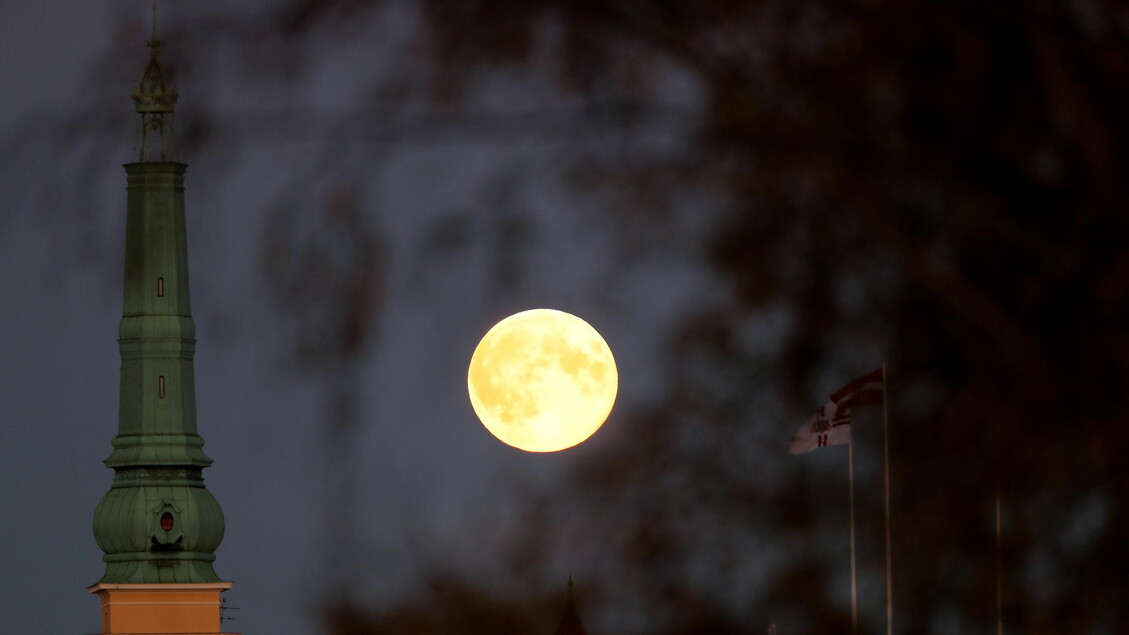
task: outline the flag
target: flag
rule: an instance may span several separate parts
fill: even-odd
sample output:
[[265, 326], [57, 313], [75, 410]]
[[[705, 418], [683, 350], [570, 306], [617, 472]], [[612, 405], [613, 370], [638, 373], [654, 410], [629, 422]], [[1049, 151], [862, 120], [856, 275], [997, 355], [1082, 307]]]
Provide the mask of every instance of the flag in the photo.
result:
[[849, 444], [851, 440], [850, 426], [851, 422], [851, 409], [855, 406], [882, 404], [885, 386], [883, 369], [879, 368], [850, 382], [829, 397], [832, 400], [816, 411], [792, 438], [789, 444], [789, 453], [794, 454], [806, 453], [818, 448], [833, 445]]
[[789, 453], [796, 454], [809, 452], [820, 447], [847, 444], [851, 442], [850, 425], [850, 406], [839, 406], [834, 402], [829, 402], [814, 413], [799, 431], [794, 435], [789, 444]]
[[832, 402], [840, 406], [871, 405], [878, 405], [883, 403], [883, 395], [885, 386], [883, 369], [879, 368], [848, 383], [835, 393], [830, 396]]

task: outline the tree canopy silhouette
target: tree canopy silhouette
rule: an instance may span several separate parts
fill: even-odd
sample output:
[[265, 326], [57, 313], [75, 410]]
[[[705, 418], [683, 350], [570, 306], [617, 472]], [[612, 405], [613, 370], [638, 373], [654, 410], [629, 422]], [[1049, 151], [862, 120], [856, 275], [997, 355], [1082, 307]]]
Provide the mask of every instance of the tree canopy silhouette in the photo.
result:
[[[891, 378], [896, 590], [901, 632], [950, 632], [949, 623], [981, 628], [995, 619], [990, 496], [997, 482], [1009, 516], [1003, 536], [1007, 623], [1019, 632], [1111, 632], [1129, 622], [1124, 605], [1126, 462], [1129, 288], [1129, 196], [1122, 177], [1129, 172], [1129, 25], [1116, 2], [869, 2], [532, 0], [424, 2], [416, 36], [425, 52], [434, 107], [455, 108], [493, 74], [550, 80], [563, 103], [613, 101], [625, 127], [663, 108], [672, 82], [681, 81], [689, 135], [675, 150], [651, 153], [580, 152], [568, 166], [577, 188], [592, 188], [617, 203], [611, 221], [629, 259], [688, 240], [728, 293], [682, 317], [663, 358], [667, 389], [651, 407], [628, 413], [631, 441], [579, 470], [566, 488], [587, 528], [559, 527], [558, 492], [538, 496], [520, 533], [599, 532], [603, 601], [634, 603], [644, 613], [639, 632], [670, 634], [760, 632], [769, 613], [799, 615], [806, 632], [844, 632], [845, 615], [826, 564], [797, 548], [820, 532], [830, 511], [820, 504], [822, 483], [788, 467], [788, 479], [768, 478], [755, 445], [787, 441], [765, 416], [798, 413], [818, 393], [888, 360]], [[382, 6], [378, 2], [291, 3], [287, 17], [296, 32]], [[749, 535], [797, 535], [796, 553], [768, 564], [744, 562]], [[418, 605], [433, 619], [466, 609], [462, 602], [431, 604], [427, 592], [395, 611]], [[392, 632], [390, 618], [375, 615], [338, 632]], [[684, 200], [706, 202], [691, 207], [703, 232], [680, 236]], [[537, 547], [515, 535], [511, 549], [536, 560]], [[766, 568], [763, 583], [749, 583], [741, 567]], [[444, 632], [477, 632], [452, 620]]]
[[[526, 134], [579, 140], [559, 166], [571, 187], [601, 199], [617, 256], [605, 277], [672, 257], [690, 260], [717, 290], [678, 316], [660, 356], [664, 390], [652, 402], [623, 414], [619, 443], [582, 465], [555, 491], [520, 493], [522, 516], [496, 543], [504, 570], [486, 585], [458, 567], [436, 564], [421, 587], [375, 604], [356, 596], [326, 609], [333, 633], [529, 633], [554, 627], [551, 593], [538, 575], [560, 549], [589, 569], [585, 625], [595, 635], [600, 624], [655, 635], [758, 633], [775, 620], [783, 632], [847, 633], [843, 570], [827, 556], [844, 545], [845, 484], [838, 470], [781, 457], [792, 429], [838, 385], [887, 361], [890, 372], [896, 631], [915, 634], [983, 629], [996, 619], [992, 499], [997, 489], [1004, 503], [1003, 595], [1009, 631], [1113, 633], [1129, 622], [1125, 593], [1129, 340], [1129, 187], [1129, 18], [1118, 2], [1030, 0], [929, 2], [738, 0], [576, 0], [376, 2], [288, 0], [256, 15], [191, 26], [251, 35], [247, 65], [282, 82], [317, 53], [317, 37], [356, 37], [355, 25], [384, 16], [408, 30], [401, 66], [350, 69], [380, 106], [351, 113], [325, 144], [351, 139], [389, 144]], [[365, 327], [348, 318], [362, 297], [366, 317], [385, 308], [379, 298], [355, 294], [318, 308], [342, 332], [341, 356], [360, 350]], [[502, 215], [492, 227], [503, 285], [521, 278], [523, 222]], [[513, 93], [535, 90], [553, 106], [525, 112], [482, 111], [482, 95], [501, 86]], [[464, 226], [438, 227], [432, 248], [441, 252], [470, 240]], [[282, 280], [282, 303], [302, 307], [301, 291], [327, 293], [325, 286]], [[188, 123], [190, 141], [205, 142], [222, 122]], [[284, 252], [271, 252], [270, 271], [303, 275]], [[877, 520], [880, 500], [862, 496], [859, 514]], [[247, 125], [291, 130], [283, 114]], [[854, 427], [860, 441], [877, 439], [864, 420]], [[863, 632], [879, 632], [882, 622], [864, 617]], [[358, 258], [371, 276], [376, 260]]]

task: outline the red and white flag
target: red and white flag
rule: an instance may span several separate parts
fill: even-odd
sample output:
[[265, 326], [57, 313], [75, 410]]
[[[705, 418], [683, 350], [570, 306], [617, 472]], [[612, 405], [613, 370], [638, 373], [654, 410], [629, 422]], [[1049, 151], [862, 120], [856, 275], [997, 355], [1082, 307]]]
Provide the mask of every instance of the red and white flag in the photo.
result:
[[851, 443], [851, 410], [854, 406], [882, 404], [885, 387], [883, 369], [880, 368], [852, 381], [830, 396], [831, 400], [813, 414], [800, 430], [793, 436], [789, 444], [789, 453], [796, 454], [809, 452], [820, 447], [847, 444]]
[[841, 408], [860, 405], [879, 405], [883, 403], [883, 395], [885, 386], [883, 369], [879, 368], [848, 383], [835, 393], [830, 396], [831, 401]]
[[829, 402], [814, 413], [798, 432], [792, 438], [789, 444], [789, 453], [796, 454], [809, 452], [820, 447], [847, 444], [851, 443], [850, 422], [850, 406], [839, 406], [833, 402]]

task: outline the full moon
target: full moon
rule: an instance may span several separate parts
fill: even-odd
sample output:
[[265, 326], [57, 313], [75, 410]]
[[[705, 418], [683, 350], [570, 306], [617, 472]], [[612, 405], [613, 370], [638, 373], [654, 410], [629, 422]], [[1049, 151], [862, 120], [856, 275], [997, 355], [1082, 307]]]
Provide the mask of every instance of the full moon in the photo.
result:
[[554, 452], [574, 446], [586, 440], [600, 428], [610, 413], [618, 391], [618, 374], [611, 350], [598, 332], [582, 319], [565, 312], [549, 309], [533, 309], [509, 316], [490, 329], [478, 344], [472, 356], [468, 372], [468, 392], [473, 409], [485, 427], [498, 439], [514, 447], [531, 452]]

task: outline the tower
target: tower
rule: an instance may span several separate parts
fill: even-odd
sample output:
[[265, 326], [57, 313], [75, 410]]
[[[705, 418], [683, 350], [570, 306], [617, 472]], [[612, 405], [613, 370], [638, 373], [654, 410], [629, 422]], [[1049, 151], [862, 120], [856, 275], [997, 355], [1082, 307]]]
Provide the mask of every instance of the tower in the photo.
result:
[[149, 62], [132, 96], [141, 121], [139, 161], [126, 164], [127, 196], [123, 315], [118, 332], [121, 361], [119, 421], [111, 455], [103, 463], [114, 470], [113, 484], [95, 509], [93, 530], [107, 567], [101, 580], [87, 589], [101, 598], [101, 634], [220, 634], [220, 594], [233, 585], [216, 576], [212, 564], [225, 529], [221, 507], [204, 485], [202, 470], [213, 462], [202, 452], [203, 438], [197, 433], [193, 360], [196, 332], [190, 311], [185, 214], [183, 191], [186, 165], [175, 160], [171, 123], [178, 92], [160, 64], [155, 19]]
[[573, 582], [570, 574], [568, 581], [568, 595], [565, 607], [555, 635], [586, 635], [586, 632], [577, 613], [573, 596]]

